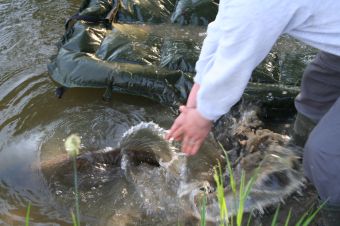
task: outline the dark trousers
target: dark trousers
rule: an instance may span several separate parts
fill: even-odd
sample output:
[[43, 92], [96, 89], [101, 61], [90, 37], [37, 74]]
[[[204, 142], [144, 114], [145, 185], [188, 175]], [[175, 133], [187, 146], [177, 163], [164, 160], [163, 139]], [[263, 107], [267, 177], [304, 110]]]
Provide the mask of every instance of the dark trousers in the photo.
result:
[[304, 150], [303, 164], [306, 175], [315, 186], [322, 201], [327, 199], [329, 204], [340, 205], [340, 56], [336, 56], [325, 52], [319, 52], [315, 59], [306, 69], [303, 76], [301, 87], [301, 92], [297, 97], [295, 103], [296, 108], [300, 114], [306, 116], [317, 124], [311, 132], [305, 145]]

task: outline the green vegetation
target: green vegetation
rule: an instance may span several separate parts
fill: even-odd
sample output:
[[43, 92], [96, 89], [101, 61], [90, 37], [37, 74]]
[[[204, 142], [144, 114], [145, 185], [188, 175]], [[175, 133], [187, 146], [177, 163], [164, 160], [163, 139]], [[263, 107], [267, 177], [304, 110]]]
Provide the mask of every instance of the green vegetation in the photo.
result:
[[313, 220], [317, 214], [323, 207], [326, 203], [325, 201], [324, 203], [320, 205], [317, 209], [313, 211], [313, 206], [305, 213], [304, 214], [296, 224], [296, 226], [308, 226]]
[[29, 203], [27, 207], [25, 221], [25, 226], [29, 226], [30, 219], [30, 215], [31, 203]]
[[[216, 185], [216, 194], [219, 206], [220, 212], [220, 217], [219, 226], [241, 226], [244, 219], [244, 205], [247, 198], [256, 179], [256, 175], [252, 176], [249, 181], [246, 182], [244, 170], [241, 174], [241, 178], [238, 187], [229, 159], [226, 153], [227, 167], [229, 174], [229, 183], [234, 197], [233, 201], [238, 202], [231, 206], [237, 207], [237, 211], [236, 216], [231, 217], [227, 214], [232, 210], [228, 210], [226, 200], [224, 193], [224, 184], [222, 170], [220, 163], [214, 168], [214, 178]], [[312, 211], [313, 206], [306, 212], [301, 217], [295, 225], [298, 226], [308, 226], [313, 220], [325, 203], [323, 203], [317, 210]], [[203, 204], [201, 208], [201, 226], [206, 225], [205, 220], [206, 222], [206, 200], [203, 200]], [[276, 210], [272, 220], [271, 226], [276, 226], [279, 214], [280, 208], [280, 204]], [[285, 226], [288, 226], [291, 218], [291, 214], [292, 210], [290, 209], [285, 221]], [[250, 214], [247, 222], [247, 226], [251, 225], [251, 221], [252, 215]], [[236, 217], [236, 222], [234, 222], [234, 218]], [[203, 197], [206, 199], [206, 196]]]
[[73, 212], [71, 212], [73, 224], [75, 226], [79, 226], [80, 224], [80, 218], [79, 203], [78, 184], [77, 172], [76, 161], [77, 156], [79, 153], [80, 146], [81, 140], [79, 136], [74, 134], [72, 134], [66, 139], [65, 144], [65, 148], [69, 155], [73, 160], [73, 168], [74, 182], [75, 198], [75, 202], [76, 214], [75, 216]]
[[202, 206], [201, 211], [201, 224], [199, 225], [204, 226], [206, 226], [206, 221], [205, 217], [206, 211], [206, 202], [207, 200], [206, 193], [203, 198]]
[[[254, 183], [256, 179], [256, 173], [251, 177], [249, 181], [246, 181], [246, 176], [244, 171], [242, 171], [240, 180], [238, 184], [235, 178], [233, 170], [227, 154], [225, 151], [227, 167], [229, 174], [229, 182], [235, 203], [230, 206], [237, 207], [236, 216], [229, 217], [229, 212], [232, 210], [228, 210], [224, 190], [224, 179], [220, 162], [214, 169], [214, 175], [213, 175], [216, 185], [216, 194], [220, 211], [220, 215], [219, 226], [242, 226], [244, 218], [244, 205]], [[69, 155], [73, 160], [74, 187], [75, 193], [75, 209], [76, 213], [75, 215], [71, 209], [71, 214], [73, 226], [80, 226], [79, 196], [78, 191], [76, 159], [79, 152], [81, 141], [79, 135], [70, 135], [65, 142], [65, 148]], [[295, 225], [298, 226], [307, 226], [310, 224], [321, 209], [326, 203], [325, 201], [319, 208], [313, 211], [313, 206], [306, 212], [301, 217]], [[207, 195], [204, 193], [201, 204], [201, 219], [200, 226], [206, 226], [206, 215]], [[31, 203], [29, 203], [27, 207], [25, 222], [25, 226], [29, 226], [30, 218]], [[280, 204], [276, 210], [272, 220], [271, 226], [276, 226], [280, 208]], [[284, 225], [288, 226], [291, 218], [292, 209], [290, 209]], [[247, 222], [247, 226], [251, 226], [252, 214], [249, 215]]]
[[[255, 180], [255, 177], [252, 177], [246, 184], [245, 176], [245, 172], [242, 172], [239, 188], [237, 192], [237, 184], [232, 171], [230, 162], [227, 156], [227, 166], [230, 171], [230, 183], [235, 202], [237, 199], [239, 203], [234, 203], [233, 206], [237, 206], [236, 223], [237, 226], [241, 226], [242, 224], [244, 213], [244, 205], [247, 198], [251, 190], [251, 188]], [[220, 211], [220, 226], [231, 226], [235, 225], [233, 217], [229, 218], [228, 210], [224, 193], [224, 182], [222, 172], [222, 168], [220, 164], [214, 169], [214, 177], [217, 187], [216, 189], [217, 193], [216, 193], [219, 205]], [[248, 223], [251, 222], [249, 218]]]

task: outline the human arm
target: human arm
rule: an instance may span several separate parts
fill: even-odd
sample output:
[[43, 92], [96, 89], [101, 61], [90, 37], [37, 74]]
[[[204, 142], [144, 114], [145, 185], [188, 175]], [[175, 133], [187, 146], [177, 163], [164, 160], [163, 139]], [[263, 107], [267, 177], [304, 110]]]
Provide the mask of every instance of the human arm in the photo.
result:
[[210, 120], [216, 120], [222, 115], [228, 112], [233, 105], [240, 99], [254, 69], [266, 56], [280, 35], [298, 24], [301, 20], [293, 20], [297, 6], [293, 3], [282, 2], [274, 0], [256, 0], [252, 1], [242, 0], [230, 0], [228, 1], [220, 1], [220, 5], [219, 12], [213, 26], [208, 29], [207, 40], [215, 40], [216, 49], [213, 55], [206, 55], [202, 50], [200, 58], [196, 65], [197, 74], [195, 79], [200, 85], [200, 89], [197, 94], [197, 108], [201, 115]]
[[283, 10], [272, 4], [278, 4], [278, 1], [262, 0], [256, 0], [252, 1], [252, 6], [248, 0], [241, 0], [235, 1], [232, 0], [228, 1], [221, 1], [219, 12], [215, 21], [208, 29], [208, 33], [203, 45], [201, 54], [196, 66], [197, 73], [195, 79], [198, 89], [191, 93], [189, 99], [190, 103], [194, 103], [195, 109], [182, 107], [181, 113], [171, 128], [168, 136], [182, 141], [182, 151], [188, 154], [192, 155], [196, 153], [211, 129], [212, 121], [227, 113], [232, 106], [239, 100], [247, 84], [253, 69], [262, 61], [278, 38], [284, 31], [287, 27], [291, 17], [292, 11], [287, 14], [280, 12], [270, 12], [268, 16], [262, 16], [269, 10]]
[[197, 93], [200, 87], [201, 86], [197, 83], [194, 83], [194, 84], [190, 92], [187, 102], [185, 106], [189, 108], [196, 108], [197, 104], [196, 101]]

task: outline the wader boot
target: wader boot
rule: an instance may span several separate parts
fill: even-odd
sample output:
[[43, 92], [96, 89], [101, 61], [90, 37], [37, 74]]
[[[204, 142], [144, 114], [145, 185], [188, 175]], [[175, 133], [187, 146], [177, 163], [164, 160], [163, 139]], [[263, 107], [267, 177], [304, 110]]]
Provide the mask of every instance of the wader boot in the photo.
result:
[[297, 114], [294, 125], [292, 139], [291, 143], [301, 147], [304, 147], [310, 133], [316, 125], [316, 123], [312, 121], [312, 120], [305, 116], [300, 113], [297, 113]]

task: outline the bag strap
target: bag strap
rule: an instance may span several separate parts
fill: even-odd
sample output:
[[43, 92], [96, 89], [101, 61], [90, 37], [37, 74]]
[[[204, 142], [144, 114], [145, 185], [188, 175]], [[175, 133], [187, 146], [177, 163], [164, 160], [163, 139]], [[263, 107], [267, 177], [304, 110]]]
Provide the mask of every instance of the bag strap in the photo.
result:
[[67, 19], [65, 26], [66, 31], [67, 31], [72, 28], [77, 21], [80, 20], [86, 21], [86, 22], [99, 24], [100, 23], [104, 24], [108, 29], [111, 29], [112, 27], [112, 22], [115, 22], [116, 16], [118, 12], [119, 6], [119, 1], [117, 0], [115, 1], [113, 1], [113, 3], [112, 7], [110, 11], [106, 16], [105, 18], [101, 17], [92, 16], [88, 15], [81, 15], [80, 12], [79, 12]]

